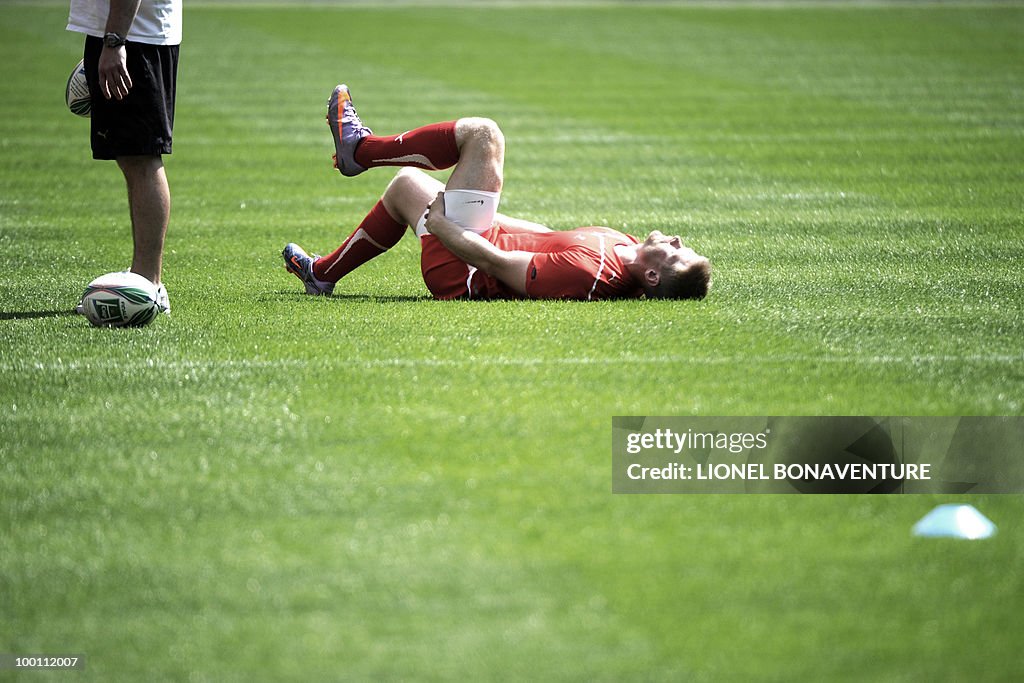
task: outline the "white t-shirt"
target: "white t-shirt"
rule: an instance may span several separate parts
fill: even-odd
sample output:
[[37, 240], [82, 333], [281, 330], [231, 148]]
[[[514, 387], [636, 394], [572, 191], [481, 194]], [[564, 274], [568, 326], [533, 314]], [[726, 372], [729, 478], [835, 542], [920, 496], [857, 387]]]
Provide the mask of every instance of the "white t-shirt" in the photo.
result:
[[[133, 24], [127, 36], [127, 40], [158, 45], [177, 45], [181, 43], [182, 35], [182, 0], [142, 0]], [[106, 22], [109, 11], [109, 0], [71, 0], [67, 30], [83, 33], [91, 36], [102, 37], [105, 32]]]

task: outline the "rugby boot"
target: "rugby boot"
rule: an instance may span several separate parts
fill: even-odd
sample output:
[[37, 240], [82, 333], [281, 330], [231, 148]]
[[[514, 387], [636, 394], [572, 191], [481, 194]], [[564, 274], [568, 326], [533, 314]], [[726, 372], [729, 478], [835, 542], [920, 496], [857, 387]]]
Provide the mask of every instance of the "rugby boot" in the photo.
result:
[[169, 315], [171, 311], [168, 294], [165, 286], [161, 282], [158, 286], [156, 302], [162, 313]]
[[320, 257], [316, 255], [309, 255], [298, 245], [294, 243], [288, 243], [282, 253], [287, 271], [295, 275], [302, 281], [308, 294], [315, 295], [330, 296], [334, 290], [335, 284], [318, 280], [313, 273], [313, 264]]
[[359, 142], [365, 137], [372, 134], [371, 130], [362, 123], [355, 109], [348, 87], [342, 83], [334, 89], [328, 103], [327, 121], [333, 135], [335, 146], [335, 167], [345, 176], [356, 176], [367, 169], [355, 162], [354, 156]]

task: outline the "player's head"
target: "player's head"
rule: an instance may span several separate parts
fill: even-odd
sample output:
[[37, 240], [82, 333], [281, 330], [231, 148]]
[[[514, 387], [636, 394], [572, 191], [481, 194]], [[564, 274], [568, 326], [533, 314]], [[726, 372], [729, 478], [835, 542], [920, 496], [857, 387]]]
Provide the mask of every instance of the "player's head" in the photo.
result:
[[659, 231], [653, 231], [639, 247], [637, 253], [638, 261], [643, 267], [642, 285], [648, 298], [703, 299], [710, 288], [711, 271], [710, 261], [682, 243], [678, 236], [667, 236]]

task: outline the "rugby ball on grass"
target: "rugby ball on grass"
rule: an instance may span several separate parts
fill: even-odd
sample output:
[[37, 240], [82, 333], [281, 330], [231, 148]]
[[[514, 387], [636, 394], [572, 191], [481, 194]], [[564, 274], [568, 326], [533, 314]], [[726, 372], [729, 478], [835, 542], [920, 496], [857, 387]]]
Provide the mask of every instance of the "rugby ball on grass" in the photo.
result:
[[84, 60], [81, 60], [75, 67], [68, 79], [66, 87], [66, 104], [71, 112], [80, 116], [91, 117], [91, 100], [89, 88], [85, 73]]
[[158, 301], [158, 286], [146, 278], [134, 273], [121, 271], [103, 275], [93, 280], [86, 289], [77, 310], [84, 315], [93, 326], [116, 327], [139, 327], [147, 325], [153, 321], [161, 311]]

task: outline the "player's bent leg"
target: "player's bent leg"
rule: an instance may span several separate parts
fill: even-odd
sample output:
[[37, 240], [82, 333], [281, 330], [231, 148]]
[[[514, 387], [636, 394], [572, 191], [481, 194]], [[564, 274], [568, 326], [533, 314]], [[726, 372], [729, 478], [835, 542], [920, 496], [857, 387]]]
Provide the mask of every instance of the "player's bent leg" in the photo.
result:
[[[444, 193], [445, 216], [454, 223], [467, 230], [480, 234], [484, 233], [495, 226], [497, 211], [500, 200], [500, 193], [480, 190], [458, 189], [447, 189]], [[426, 212], [417, 224], [415, 229], [417, 235], [421, 236], [426, 233]]]
[[459, 189], [476, 190], [490, 192], [500, 192], [503, 184], [503, 172], [505, 145], [504, 135], [496, 122], [488, 118], [471, 117], [459, 119], [456, 123], [455, 128], [456, 142], [460, 151], [460, 158], [446, 185], [446, 190]]
[[[418, 237], [426, 235], [425, 220], [426, 208], [444, 187], [439, 181], [419, 170], [412, 168], [404, 168], [396, 174], [382, 197], [382, 203], [391, 217], [412, 227]], [[446, 215], [457, 224], [479, 233], [485, 232], [493, 226], [501, 193], [476, 190], [466, 190], [450, 189], [445, 191], [446, 205]]]
[[338, 248], [326, 256], [308, 254], [296, 244], [288, 243], [283, 252], [286, 269], [298, 277], [305, 286], [307, 293], [315, 295], [330, 295], [339, 280], [360, 266], [395, 246], [405, 233], [408, 225], [414, 224], [423, 209], [442, 187], [438, 181], [415, 169], [402, 169], [396, 175], [381, 198], [359, 225]]
[[[497, 124], [491, 119], [475, 117], [458, 119], [455, 124], [455, 132], [460, 154], [459, 160], [445, 187], [445, 215], [455, 223], [471, 231], [482, 233], [493, 227], [498, 207], [503, 180], [504, 146], [504, 136]], [[422, 212], [418, 219], [413, 223], [415, 233], [421, 237], [427, 234], [425, 226], [425, 216]], [[423, 187], [431, 192], [424, 208], [436, 197], [436, 184]]]
[[[396, 178], [396, 180], [409, 182], [393, 182], [383, 200], [391, 215], [410, 224], [416, 236], [421, 238], [428, 234], [426, 227], [427, 207], [444, 187], [430, 176], [423, 176], [427, 182], [417, 182], [410, 178]], [[481, 234], [491, 229], [495, 224], [500, 197], [500, 193], [479, 190], [449, 189], [444, 191], [445, 205], [445, 214], [451, 221], [468, 230]], [[415, 220], [408, 220], [418, 209], [419, 215]], [[397, 206], [389, 206], [388, 201]]]
[[[396, 174], [382, 197], [382, 201], [389, 214], [396, 220], [412, 227], [418, 237], [426, 235], [425, 220], [426, 208], [444, 187], [439, 181], [416, 169], [404, 168]], [[468, 229], [480, 233], [484, 232], [493, 226], [501, 193], [476, 190], [445, 190], [446, 214], [451, 220]]]
[[397, 221], [403, 222], [407, 225], [415, 227], [424, 213], [426, 208], [445, 187], [438, 180], [417, 169], [406, 167], [398, 171], [383, 194], [382, 201], [389, 214]]

